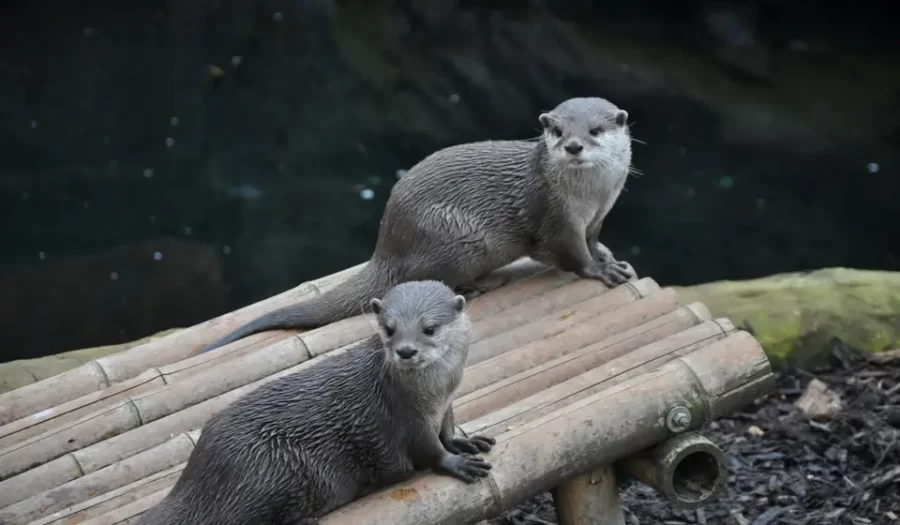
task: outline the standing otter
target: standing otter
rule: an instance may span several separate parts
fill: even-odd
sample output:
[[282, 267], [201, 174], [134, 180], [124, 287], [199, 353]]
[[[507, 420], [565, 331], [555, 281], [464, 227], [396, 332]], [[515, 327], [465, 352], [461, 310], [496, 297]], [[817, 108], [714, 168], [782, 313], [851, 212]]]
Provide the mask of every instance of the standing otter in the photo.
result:
[[481, 457], [459, 454], [490, 451], [495, 439], [483, 436], [455, 436], [451, 400], [461, 380], [469, 346], [470, 321], [464, 309], [466, 300], [438, 281], [405, 282], [388, 291], [383, 300], [373, 299], [369, 302], [378, 320], [379, 333], [334, 357], [323, 357], [321, 362], [257, 388], [213, 417], [205, 426], [181, 476], [167, 497], [141, 517], [141, 525], [240, 525], [315, 524], [320, 516], [369, 492], [412, 476], [415, 470], [430, 468], [470, 482], [487, 475], [492, 466]]
[[366, 297], [378, 296], [395, 284], [412, 280], [437, 279], [458, 290], [477, 288], [476, 280], [526, 254], [543, 263], [615, 286], [634, 277], [628, 264], [620, 261], [597, 239], [604, 219], [615, 203], [631, 170], [631, 141], [627, 123], [628, 112], [601, 98], [572, 98], [538, 117], [545, 133], [536, 141], [487, 141], [452, 146], [433, 153], [411, 168], [393, 187], [384, 212], [374, 253], [366, 266], [343, 283], [313, 299], [270, 311], [201, 349], [200, 354], [259, 331], [318, 327], [359, 313]]

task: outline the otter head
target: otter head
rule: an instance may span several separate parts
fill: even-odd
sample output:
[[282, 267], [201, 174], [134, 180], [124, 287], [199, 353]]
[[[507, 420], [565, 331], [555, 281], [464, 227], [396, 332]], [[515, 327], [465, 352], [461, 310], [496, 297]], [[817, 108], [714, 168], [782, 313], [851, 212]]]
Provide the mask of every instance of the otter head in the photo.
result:
[[377, 319], [378, 330], [388, 361], [401, 369], [414, 369], [426, 367], [434, 363], [441, 362], [451, 367], [462, 366], [467, 356], [470, 321], [464, 309], [467, 301], [440, 281], [413, 281], [400, 284], [393, 288], [381, 299], [371, 299], [370, 306]]
[[543, 137], [548, 153], [548, 159], [555, 168], [602, 168], [606, 169], [627, 168], [631, 161], [631, 140], [627, 125], [628, 113], [603, 98], [592, 97], [588, 98], [574, 98], [564, 101], [553, 110], [538, 116], [544, 131]]

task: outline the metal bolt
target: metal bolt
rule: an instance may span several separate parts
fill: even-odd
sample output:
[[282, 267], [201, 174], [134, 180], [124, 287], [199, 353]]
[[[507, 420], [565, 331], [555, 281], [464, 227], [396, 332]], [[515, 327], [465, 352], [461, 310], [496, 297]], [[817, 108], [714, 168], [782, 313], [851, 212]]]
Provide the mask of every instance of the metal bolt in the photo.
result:
[[690, 411], [687, 407], [678, 405], [670, 409], [666, 416], [666, 425], [669, 430], [676, 433], [679, 433], [687, 430], [691, 423], [692, 419], [692, 415]]

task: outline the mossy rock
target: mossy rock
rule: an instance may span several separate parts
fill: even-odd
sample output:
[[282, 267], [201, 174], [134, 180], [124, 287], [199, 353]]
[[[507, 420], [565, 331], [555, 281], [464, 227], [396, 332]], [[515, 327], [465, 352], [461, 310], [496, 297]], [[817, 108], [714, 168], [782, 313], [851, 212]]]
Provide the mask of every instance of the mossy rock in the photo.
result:
[[29, 360], [20, 360], [0, 364], [0, 393], [7, 392], [64, 372], [96, 359], [116, 353], [174, 332], [181, 329], [169, 329], [138, 340], [119, 344], [76, 350]]
[[809, 365], [827, 356], [835, 340], [840, 340], [852, 348], [865, 352], [877, 352], [900, 346], [900, 272], [871, 271], [842, 268], [830, 268], [810, 272], [781, 274], [748, 281], [721, 281], [700, 285], [676, 288], [685, 303], [700, 301], [717, 317], [727, 317], [736, 325], [753, 333], [763, 346], [775, 366], [781, 367], [786, 364]]

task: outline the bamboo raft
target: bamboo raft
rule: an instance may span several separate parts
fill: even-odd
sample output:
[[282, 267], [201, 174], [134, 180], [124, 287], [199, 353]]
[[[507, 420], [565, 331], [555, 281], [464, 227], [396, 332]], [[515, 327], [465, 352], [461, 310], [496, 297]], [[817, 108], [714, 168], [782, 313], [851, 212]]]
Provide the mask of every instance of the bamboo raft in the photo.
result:
[[[526, 257], [497, 271], [491, 278], [493, 288], [470, 302], [473, 331], [469, 362], [453, 408], [461, 432], [481, 432], [497, 438], [496, 448], [486, 456], [495, 465], [488, 479], [469, 485], [430, 472], [363, 498], [324, 517], [322, 525], [476, 523], [496, 515], [535, 494], [552, 489], [561, 525], [623, 524], [613, 466], [650, 485], [675, 504], [697, 507], [714, 498], [726, 474], [722, 452], [695, 431], [710, 419], [729, 412], [766, 393], [774, 385], [770, 365], [757, 340], [724, 318], [714, 319], [704, 304], [681, 304], [675, 291], [645, 277], [608, 290], [602, 283], [544, 267]], [[142, 512], [161, 501], [177, 479], [206, 421], [232, 401], [261, 385], [340, 352], [371, 333], [371, 321], [361, 315], [310, 331], [273, 331], [253, 335], [198, 356], [197, 349], [266, 311], [325, 292], [364, 266], [360, 264], [225, 315], [0, 395], [0, 525], [135, 524]], [[704, 493], [687, 492], [678, 465], [688, 465], [708, 481]]]

